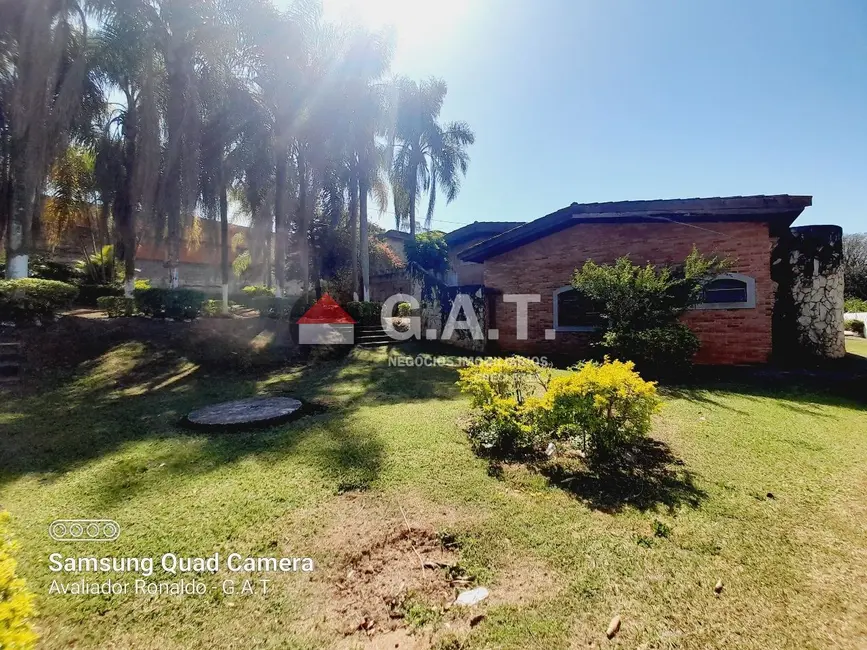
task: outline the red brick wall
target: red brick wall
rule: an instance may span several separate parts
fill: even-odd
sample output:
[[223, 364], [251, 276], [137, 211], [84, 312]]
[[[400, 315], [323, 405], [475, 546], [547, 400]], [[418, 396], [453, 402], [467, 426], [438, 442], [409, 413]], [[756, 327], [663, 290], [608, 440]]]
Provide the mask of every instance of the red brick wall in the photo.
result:
[[545, 341], [545, 330], [553, 327], [553, 290], [569, 284], [574, 269], [588, 259], [607, 264], [625, 254], [638, 264], [682, 263], [695, 245], [702, 254], [728, 257], [734, 261], [732, 271], [752, 276], [756, 281], [756, 309], [694, 310], [684, 315], [684, 321], [698, 336], [702, 344], [696, 362], [706, 364], [764, 363], [768, 361], [771, 351], [771, 327], [775, 285], [770, 276], [770, 253], [775, 240], [770, 237], [767, 224], [721, 222], [700, 224], [700, 228], [679, 224], [580, 224], [484, 261], [484, 284], [488, 289], [504, 293], [541, 294], [541, 302], [529, 305], [528, 341], [516, 340], [516, 305], [498, 302], [495, 309], [500, 348], [505, 351], [532, 355], [565, 354], [580, 358], [586, 354], [589, 335], [578, 332], [558, 332], [554, 341]]

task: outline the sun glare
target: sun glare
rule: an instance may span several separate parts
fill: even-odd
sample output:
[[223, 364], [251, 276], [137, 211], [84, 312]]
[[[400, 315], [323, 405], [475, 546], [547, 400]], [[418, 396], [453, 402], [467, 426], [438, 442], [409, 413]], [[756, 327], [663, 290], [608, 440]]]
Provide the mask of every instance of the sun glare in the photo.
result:
[[456, 26], [460, 24], [469, 9], [468, 0], [437, 0], [433, 3], [429, 0], [324, 0], [324, 13], [327, 20], [344, 21], [355, 21], [372, 29], [390, 27], [394, 29], [397, 40], [398, 54], [416, 51], [420, 48], [449, 40]]

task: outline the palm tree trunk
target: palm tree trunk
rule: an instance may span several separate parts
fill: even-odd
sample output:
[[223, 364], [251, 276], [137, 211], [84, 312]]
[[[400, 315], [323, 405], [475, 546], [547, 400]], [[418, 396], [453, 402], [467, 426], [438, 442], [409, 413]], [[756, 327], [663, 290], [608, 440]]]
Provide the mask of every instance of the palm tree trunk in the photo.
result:
[[286, 243], [288, 236], [285, 218], [285, 202], [287, 187], [287, 173], [288, 155], [284, 147], [278, 150], [277, 154], [275, 188], [275, 231], [274, 254], [275, 294], [278, 298], [282, 298], [285, 282], [285, 271]]
[[33, 205], [31, 192], [24, 181], [25, 173], [23, 162], [23, 156], [15, 156], [13, 148], [11, 199], [12, 210], [8, 221], [6, 237], [7, 253], [6, 279], [19, 279], [28, 277], [29, 254], [32, 236], [31, 230], [32, 210]]
[[0, 234], [5, 235], [7, 228], [11, 218], [12, 206], [11, 201], [12, 197], [11, 182], [10, 149], [10, 139], [2, 110], [0, 108]]
[[416, 235], [416, 198], [417, 188], [416, 181], [413, 179], [413, 184], [410, 189], [409, 204], [410, 234], [414, 239]]
[[304, 300], [307, 300], [309, 288], [309, 251], [307, 237], [309, 226], [308, 215], [308, 179], [307, 160], [303, 150], [299, 148], [298, 159], [298, 168], [299, 190], [297, 246], [301, 276], [302, 295]]
[[109, 229], [109, 223], [110, 207], [107, 201], [103, 200], [100, 203], [97, 227], [99, 236], [99, 242], [101, 247], [104, 247], [110, 244]]
[[220, 205], [221, 231], [221, 270], [222, 292], [222, 312], [225, 316], [229, 314], [229, 304], [228, 300], [229, 292], [229, 234], [228, 211], [228, 203], [227, 190], [225, 176], [225, 163], [221, 160], [218, 172], [219, 174], [220, 195], [219, 199]]
[[123, 258], [125, 271], [125, 297], [132, 298], [135, 284], [135, 257], [136, 249], [135, 208], [133, 204], [133, 193], [135, 166], [137, 153], [136, 141], [137, 137], [137, 115], [134, 102], [128, 97], [128, 111], [127, 118], [124, 124], [124, 140], [123, 155], [124, 177], [115, 200], [115, 213], [121, 246], [115, 250], [115, 258]]
[[367, 181], [363, 180], [360, 185], [359, 197], [360, 205], [360, 243], [359, 241], [361, 260], [362, 284], [362, 296], [364, 301], [370, 301], [370, 276], [369, 253], [368, 220], [368, 199], [369, 189]]
[[181, 68], [179, 46], [169, 44], [166, 66], [168, 70], [167, 133], [168, 131], [165, 178], [165, 187], [167, 223], [167, 250], [168, 254], [166, 264], [169, 270], [169, 288], [176, 289], [179, 285], [179, 274], [178, 269], [182, 234], [181, 215], [182, 203], [181, 198], [182, 148], [184, 113], [185, 80]]
[[358, 301], [358, 264], [359, 260], [358, 255], [358, 197], [359, 199], [358, 190], [359, 188], [357, 175], [353, 174], [349, 188], [349, 200], [350, 240], [352, 249], [351, 262], [351, 278], [352, 280], [351, 289], [354, 301]]
[[265, 236], [264, 267], [264, 282], [266, 287], [270, 289], [273, 284], [272, 277], [272, 270], [273, 260], [272, 251], [273, 229], [273, 218], [269, 224]]

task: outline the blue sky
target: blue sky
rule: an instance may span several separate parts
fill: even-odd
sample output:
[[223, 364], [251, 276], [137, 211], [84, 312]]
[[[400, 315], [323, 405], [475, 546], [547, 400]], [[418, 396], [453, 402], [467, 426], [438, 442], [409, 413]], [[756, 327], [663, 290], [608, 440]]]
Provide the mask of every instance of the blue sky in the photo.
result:
[[[442, 13], [431, 29], [415, 27], [441, 3], [401, 0], [395, 70], [413, 77], [440, 76], [450, 84], [443, 117], [468, 121], [477, 134], [471, 165], [460, 196], [451, 206], [439, 201], [432, 227], [448, 231], [476, 220], [531, 220], [573, 202], [783, 193], [814, 195], [814, 203], [796, 223], [837, 223], [848, 232], [867, 230], [867, 212], [862, 194], [867, 188], [867, 4], [861, 0], [831, 0], [826, 2], [759, 0], [644, 1], [514, 0], [443, 0]], [[326, 0], [326, 15], [339, 15], [353, 4], [386, 12], [398, 6], [391, 0]], [[393, 217], [387, 213], [376, 218], [383, 226], [393, 226]]]

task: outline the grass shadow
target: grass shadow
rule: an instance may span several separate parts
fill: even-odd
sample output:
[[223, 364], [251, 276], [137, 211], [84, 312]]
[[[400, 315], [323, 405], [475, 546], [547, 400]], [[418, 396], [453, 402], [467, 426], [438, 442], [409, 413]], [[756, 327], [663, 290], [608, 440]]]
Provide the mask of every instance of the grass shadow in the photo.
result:
[[[226, 366], [219, 357], [215, 363], [188, 354], [190, 342], [179, 333], [165, 334], [161, 329], [189, 329], [188, 324], [147, 322], [137, 331], [126, 332], [113, 320], [78, 322], [84, 319], [68, 318], [64, 327], [42, 333], [50, 339], [35, 356], [68, 344], [70, 337], [84, 333], [86, 341], [61, 363], [31, 393], [9, 399], [0, 411], [0, 486], [30, 472], [52, 479], [140, 441], [182, 440], [190, 450], [179, 457], [156, 457], [145, 466], [123, 467], [96, 481], [110, 502], [149, 488], [149, 470], [160, 467], [168, 475], [199, 475], [252, 456], [280, 458], [293, 453], [317, 423], [316, 434], [324, 439], [310, 456], [313, 463], [342, 490], [362, 488], [378, 478], [385, 452], [375, 433], [353, 430], [350, 420], [357, 409], [367, 406], [457, 397], [455, 370], [447, 367], [392, 366], [381, 351], [358, 351], [336, 355], [307, 350], [306, 364], [273, 368]], [[184, 429], [179, 423], [191, 411], [212, 403], [262, 395], [290, 395], [309, 405], [319, 405], [327, 409], [268, 429], [203, 434]]]
[[628, 506], [643, 511], [652, 510], [662, 507], [671, 512], [682, 506], [697, 508], [707, 497], [707, 493], [695, 485], [692, 473], [684, 467], [683, 461], [675, 457], [667, 444], [649, 437], [629, 446], [614, 460], [592, 467], [578, 459], [551, 459], [535, 464], [534, 469], [544, 475], [555, 485], [565, 490], [593, 509], [609, 513], [618, 513]]

